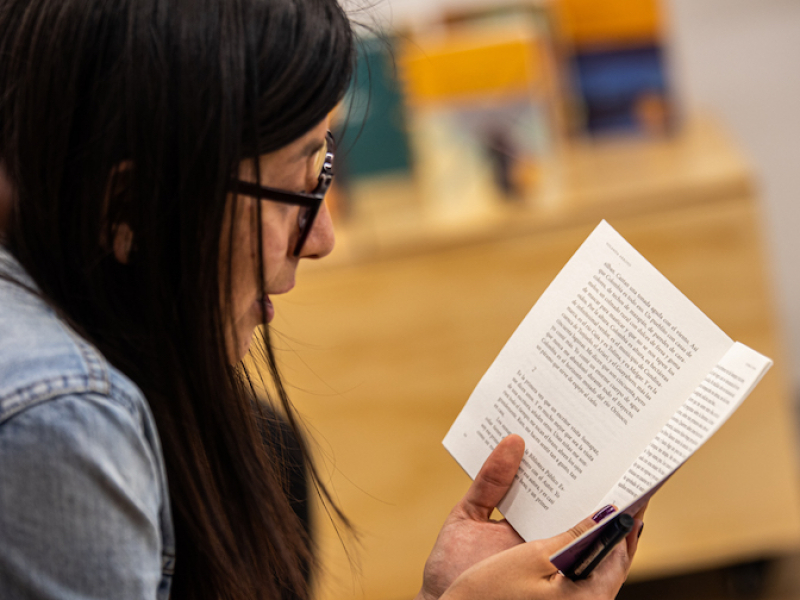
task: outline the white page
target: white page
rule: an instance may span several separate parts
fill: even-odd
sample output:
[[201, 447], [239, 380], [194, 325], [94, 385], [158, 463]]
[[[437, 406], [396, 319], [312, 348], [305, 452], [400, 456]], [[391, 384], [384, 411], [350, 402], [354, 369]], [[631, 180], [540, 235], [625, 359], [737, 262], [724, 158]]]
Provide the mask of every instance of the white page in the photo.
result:
[[[749, 395], [773, 363], [770, 359], [738, 342], [730, 349], [625, 474], [605, 497], [598, 503], [598, 507], [613, 504], [620, 507], [620, 513], [634, 514], [695, 451], [716, 432]], [[584, 554], [613, 518], [611, 516], [551, 556], [551, 562], [562, 571], [570, 569], [577, 561], [583, 560]]]
[[597, 508], [611, 504], [622, 507], [631, 503], [676, 469], [718, 430], [751, 392], [772, 364], [770, 359], [742, 344], [737, 341], [680, 408], [676, 412], [604, 498], [598, 501]]
[[526, 441], [526, 454], [517, 479], [499, 508], [525, 540], [549, 537], [566, 530], [591, 512], [605, 489], [609, 490], [733, 344], [727, 336], [603, 220], [566, 265], [518, 327], [478, 385], [443, 441], [444, 445], [473, 479], [497, 442], [510, 433], [520, 434]]

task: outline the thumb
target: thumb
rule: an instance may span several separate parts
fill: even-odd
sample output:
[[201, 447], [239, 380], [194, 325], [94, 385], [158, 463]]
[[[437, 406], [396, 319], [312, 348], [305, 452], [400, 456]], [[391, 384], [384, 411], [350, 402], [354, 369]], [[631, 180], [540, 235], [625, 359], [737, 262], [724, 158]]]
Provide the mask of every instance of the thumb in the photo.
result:
[[479, 520], [488, 520], [493, 510], [505, 495], [513, 482], [523, 456], [525, 444], [523, 439], [519, 435], [512, 434], [503, 439], [495, 448], [489, 456], [478, 474], [461, 501], [461, 507], [468, 517]]

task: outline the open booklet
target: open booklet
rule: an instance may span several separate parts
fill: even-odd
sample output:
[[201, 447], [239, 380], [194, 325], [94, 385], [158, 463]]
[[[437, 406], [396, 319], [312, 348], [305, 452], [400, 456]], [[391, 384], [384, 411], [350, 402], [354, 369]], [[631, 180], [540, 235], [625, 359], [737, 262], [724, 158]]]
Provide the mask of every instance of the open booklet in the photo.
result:
[[[443, 441], [445, 447], [473, 479], [495, 445], [508, 434], [519, 434], [526, 442], [525, 455], [512, 487], [498, 507], [524, 540], [547, 538], [564, 531], [605, 505], [613, 504], [630, 515], [727, 420], [771, 366], [772, 361], [744, 345], [733, 341], [630, 245], [604, 220], [589, 236], [541, 296], [480, 381]], [[609, 517], [574, 545], [550, 559], [561, 569], [615, 517]]]

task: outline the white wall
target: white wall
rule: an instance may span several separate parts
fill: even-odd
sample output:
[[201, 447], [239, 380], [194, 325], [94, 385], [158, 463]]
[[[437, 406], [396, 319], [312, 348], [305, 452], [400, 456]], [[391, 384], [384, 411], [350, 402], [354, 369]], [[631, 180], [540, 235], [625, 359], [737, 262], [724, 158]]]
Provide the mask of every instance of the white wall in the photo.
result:
[[[800, 234], [800, 0], [663, 0], [671, 37], [671, 63], [680, 101], [690, 110], [695, 108], [710, 109], [723, 120], [748, 157], [756, 175], [764, 203], [764, 223], [769, 255], [774, 266], [773, 278], [779, 313], [783, 321], [796, 388], [800, 390]], [[503, 0], [376, 0], [376, 13], [396, 23], [427, 19], [442, 7], [486, 4]]]
[[668, 0], [665, 4], [672, 31], [673, 70], [681, 97], [688, 107], [710, 108], [723, 119], [749, 158], [757, 177], [761, 192], [768, 250], [774, 265], [773, 277], [779, 312], [785, 325], [785, 335], [796, 389], [800, 390], [800, 0]]

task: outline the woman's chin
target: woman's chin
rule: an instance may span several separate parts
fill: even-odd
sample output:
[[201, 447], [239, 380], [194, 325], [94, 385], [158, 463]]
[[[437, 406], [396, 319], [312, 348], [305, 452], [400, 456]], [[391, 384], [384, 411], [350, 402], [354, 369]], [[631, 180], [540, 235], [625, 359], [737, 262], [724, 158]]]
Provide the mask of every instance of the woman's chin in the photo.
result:
[[228, 347], [236, 346], [237, 352], [228, 352], [234, 362], [238, 362], [244, 358], [250, 349], [256, 329], [261, 326], [272, 321], [275, 315], [275, 309], [269, 297], [265, 296], [266, 297], [254, 300], [249, 309], [236, 323], [236, 340], [229, 340]]
[[248, 353], [252, 344], [255, 328], [251, 328], [244, 332], [240, 327], [236, 333], [236, 340], [228, 339], [228, 353], [229, 359], [232, 364], [235, 364], [243, 360]]
[[239, 360], [242, 360], [247, 354], [250, 350], [252, 343], [253, 338], [254, 330], [251, 330], [249, 334], [245, 336], [239, 341], [240, 345]]

